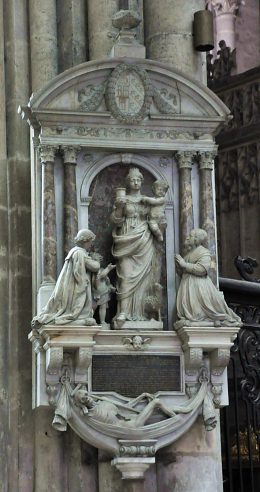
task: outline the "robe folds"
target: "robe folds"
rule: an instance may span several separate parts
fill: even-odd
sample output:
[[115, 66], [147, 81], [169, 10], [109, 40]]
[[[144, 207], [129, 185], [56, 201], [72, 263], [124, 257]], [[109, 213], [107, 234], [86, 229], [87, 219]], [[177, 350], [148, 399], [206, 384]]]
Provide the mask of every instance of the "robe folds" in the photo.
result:
[[186, 265], [183, 271], [177, 297], [177, 310], [178, 318], [188, 320], [192, 322], [203, 322], [208, 321], [212, 322], [221, 321], [227, 324], [241, 323], [240, 319], [227, 305], [224, 299], [223, 293], [218, 290], [213, 283], [208, 275], [208, 271], [211, 263], [211, 258], [209, 250], [202, 246], [198, 246], [190, 252], [184, 258]]
[[91, 283], [91, 273], [97, 271], [100, 267], [99, 263], [91, 258], [88, 252], [83, 248], [76, 246], [70, 250], [65, 260], [63, 267], [59, 276], [54, 290], [47, 304], [41, 313], [34, 318], [33, 322], [37, 321], [40, 324], [45, 324], [54, 323], [58, 325], [63, 325], [68, 324], [77, 319], [85, 319], [93, 317]]

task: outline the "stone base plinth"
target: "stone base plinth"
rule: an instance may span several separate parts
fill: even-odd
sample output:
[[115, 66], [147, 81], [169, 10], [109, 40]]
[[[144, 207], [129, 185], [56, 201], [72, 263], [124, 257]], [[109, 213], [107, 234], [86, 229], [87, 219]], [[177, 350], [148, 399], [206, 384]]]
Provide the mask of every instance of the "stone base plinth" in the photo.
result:
[[155, 463], [155, 457], [136, 457], [132, 458], [128, 457], [120, 457], [112, 459], [111, 464], [117, 468], [122, 474], [122, 479], [127, 480], [137, 480], [144, 479], [144, 473], [148, 470], [151, 465]]

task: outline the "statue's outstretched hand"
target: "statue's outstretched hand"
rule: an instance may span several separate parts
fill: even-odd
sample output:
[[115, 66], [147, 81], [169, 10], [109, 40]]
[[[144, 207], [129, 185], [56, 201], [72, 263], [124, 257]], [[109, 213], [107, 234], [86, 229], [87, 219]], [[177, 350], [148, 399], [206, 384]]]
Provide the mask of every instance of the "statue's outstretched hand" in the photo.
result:
[[183, 259], [181, 255], [177, 254], [176, 256], [175, 254], [175, 261], [176, 267], [182, 270], [185, 268], [186, 263], [184, 259]]

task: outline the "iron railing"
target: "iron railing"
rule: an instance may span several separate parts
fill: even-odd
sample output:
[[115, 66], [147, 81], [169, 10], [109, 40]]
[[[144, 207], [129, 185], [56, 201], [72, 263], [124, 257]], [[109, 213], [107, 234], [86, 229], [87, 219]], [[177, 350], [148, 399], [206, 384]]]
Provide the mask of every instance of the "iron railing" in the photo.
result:
[[228, 369], [228, 385], [230, 405], [221, 410], [222, 457], [223, 463], [223, 474], [224, 492], [258, 492], [260, 488], [260, 285], [247, 282], [224, 279], [220, 279], [220, 287], [224, 292], [229, 305], [241, 318], [244, 324], [239, 333], [231, 352], [231, 357]]

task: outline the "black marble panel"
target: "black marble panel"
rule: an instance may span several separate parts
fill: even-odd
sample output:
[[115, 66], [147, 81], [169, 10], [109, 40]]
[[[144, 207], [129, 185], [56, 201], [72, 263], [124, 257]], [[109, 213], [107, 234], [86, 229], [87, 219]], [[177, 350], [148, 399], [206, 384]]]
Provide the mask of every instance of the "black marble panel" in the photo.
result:
[[180, 357], [172, 355], [145, 355], [142, 353], [136, 354], [115, 355], [94, 355], [92, 363], [92, 392], [116, 392], [124, 396], [131, 397], [135, 397], [145, 392], [153, 394], [159, 391], [181, 391], [181, 385]]

